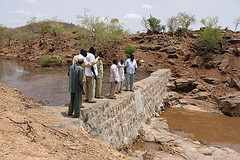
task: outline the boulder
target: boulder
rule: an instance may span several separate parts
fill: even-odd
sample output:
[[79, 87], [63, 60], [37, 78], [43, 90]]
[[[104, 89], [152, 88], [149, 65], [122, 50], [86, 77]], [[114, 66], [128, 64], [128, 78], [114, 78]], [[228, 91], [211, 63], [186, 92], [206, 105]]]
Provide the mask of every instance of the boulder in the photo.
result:
[[228, 66], [228, 62], [226, 61], [222, 61], [224, 62], [221, 62], [218, 68], [219, 70], [223, 70], [227, 68]]
[[240, 43], [240, 39], [230, 39], [228, 42], [232, 44], [236, 44]]
[[168, 62], [169, 64], [174, 65], [175, 63], [176, 62], [172, 59], [169, 59]]
[[191, 85], [193, 81], [192, 79], [188, 80], [190, 79], [177, 79], [176, 81], [176, 85], [178, 89], [186, 87], [189, 85]]
[[176, 90], [176, 85], [173, 83], [167, 83], [167, 87], [171, 90]]
[[223, 113], [226, 115], [236, 117], [240, 117], [240, 92], [238, 92], [231, 94], [226, 94], [228, 95], [219, 98], [218, 101], [218, 107], [222, 112]]
[[232, 88], [236, 86], [236, 82], [234, 78], [229, 78], [227, 82], [228, 86], [228, 87]]
[[202, 77], [203, 80], [207, 83], [212, 84], [214, 84], [219, 80], [211, 77]]
[[191, 67], [201, 67], [203, 65], [203, 61], [201, 57], [200, 56], [196, 56], [192, 63]]
[[177, 59], [178, 57], [178, 55], [176, 54], [170, 54], [169, 53], [168, 58], [172, 58]]

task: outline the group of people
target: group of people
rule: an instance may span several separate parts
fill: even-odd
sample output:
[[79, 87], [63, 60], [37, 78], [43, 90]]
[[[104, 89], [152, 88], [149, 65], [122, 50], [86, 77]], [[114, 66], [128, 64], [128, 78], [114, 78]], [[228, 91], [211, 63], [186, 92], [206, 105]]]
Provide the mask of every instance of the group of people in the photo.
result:
[[[95, 57], [96, 49], [93, 47], [91, 47], [88, 53], [86, 49], [81, 49], [80, 54], [73, 58], [73, 64], [70, 66], [68, 74], [69, 78], [69, 90], [71, 97], [69, 106], [68, 115], [70, 116], [74, 113], [74, 118], [78, 118], [80, 114], [80, 108], [83, 108], [82, 103], [83, 100], [82, 95], [85, 95], [85, 101], [89, 103], [96, 103], [93, 97], [103, 99], [101, 92], [102, 91], [103, 69], [103, 63], [102, 61], [104, 56], [104, 52], [99, 52], [96, 59]], [[137, 68], [137, 64], [134, 58], [134, 55], [130, 55], [132, 56], [126, 61], [124, 65], [124, 59], [121, 59], [119, 63], [115, 58], [110, 68], [110, 79], [111, 85], [109, 99], [116, 99], [115, 93], [122, 93], [123, 83], [125, 79], [125, 72], [126, 74], [126, 87], [125, 91], [129, 91], [129, 82], [130, 84], [130, 91], [133, 91], [134, 75]]]

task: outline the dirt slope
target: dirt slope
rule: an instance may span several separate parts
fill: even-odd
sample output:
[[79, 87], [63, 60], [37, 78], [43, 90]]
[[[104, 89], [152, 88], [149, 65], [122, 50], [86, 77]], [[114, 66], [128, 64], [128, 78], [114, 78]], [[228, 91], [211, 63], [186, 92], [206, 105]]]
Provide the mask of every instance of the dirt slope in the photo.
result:
[[49, 111], [45, 110], [41, 103], [26, 97], [14, 89], [10, 89], [4, 85], [0, 83], [0, 127], [1, 125], [0, 134], [0, 159], [71, 159], [132, 159], [111, 148], [106, 144], [91, 138], [82, 130], [75, 131], [67, 129], [53, 129], [47, 126], [52, 125], [59, 125], [64, 122], [56, 117]]

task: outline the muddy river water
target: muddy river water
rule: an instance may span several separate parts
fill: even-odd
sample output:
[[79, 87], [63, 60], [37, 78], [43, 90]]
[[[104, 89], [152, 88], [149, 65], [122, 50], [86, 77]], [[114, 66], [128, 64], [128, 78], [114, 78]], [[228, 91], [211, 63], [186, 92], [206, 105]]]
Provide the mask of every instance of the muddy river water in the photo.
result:
[[[63, 105], [68, 104], [70, 100], [68, 90], [68, 78], [67, 74], [68, 70], [68, 67], [47, 69], [37, 68], [37, 69], [30, 65], [26, 62], [7, 60], [0, 59], [0, 82], [6, 85], [11, 88], [16, 88], [24, 94], [30, 97], [43, 101], [46, 105], [51, 106]], [[222, 115], [205, 113], [201, 112], [195, 112], [184, 110], [173, 109], [169, 109], [163, 113], [162, 117], [166, 118], [171, 132], [177, 134], [204, 142], [222, 146], [226, 146], [240, 152], [240, 117], [229, 117]], [[109, 67], [105, 67], [104, 71], [103, 90], [103, 95], [108, 95], [110, 86], [109, 79]], [[135, 81], [143, 79], [150, 75], [147, 71], [138, 69], [136, 74]], [[156, 148], [156, 144], [146, 144], [145, 148], [152, 148], [150, 147]]]

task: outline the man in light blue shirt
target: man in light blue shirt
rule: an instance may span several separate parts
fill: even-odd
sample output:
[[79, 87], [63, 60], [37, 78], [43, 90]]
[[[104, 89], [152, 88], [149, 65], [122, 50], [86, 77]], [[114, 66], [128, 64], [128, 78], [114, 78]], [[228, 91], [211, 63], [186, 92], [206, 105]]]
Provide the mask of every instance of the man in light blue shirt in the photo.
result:
[[129, 82], [130, 80], [130, 90], [133, 91], [134, 76], [135, 72], [136, 74], [137, 64], [134, 58], [134, 54], [133, 56], [132, 54], [130, 58], [126, 60], [125, 64], [126, 70], [126, 76], [127, 74], [126, 79], [126, 91], [128, 91]]

